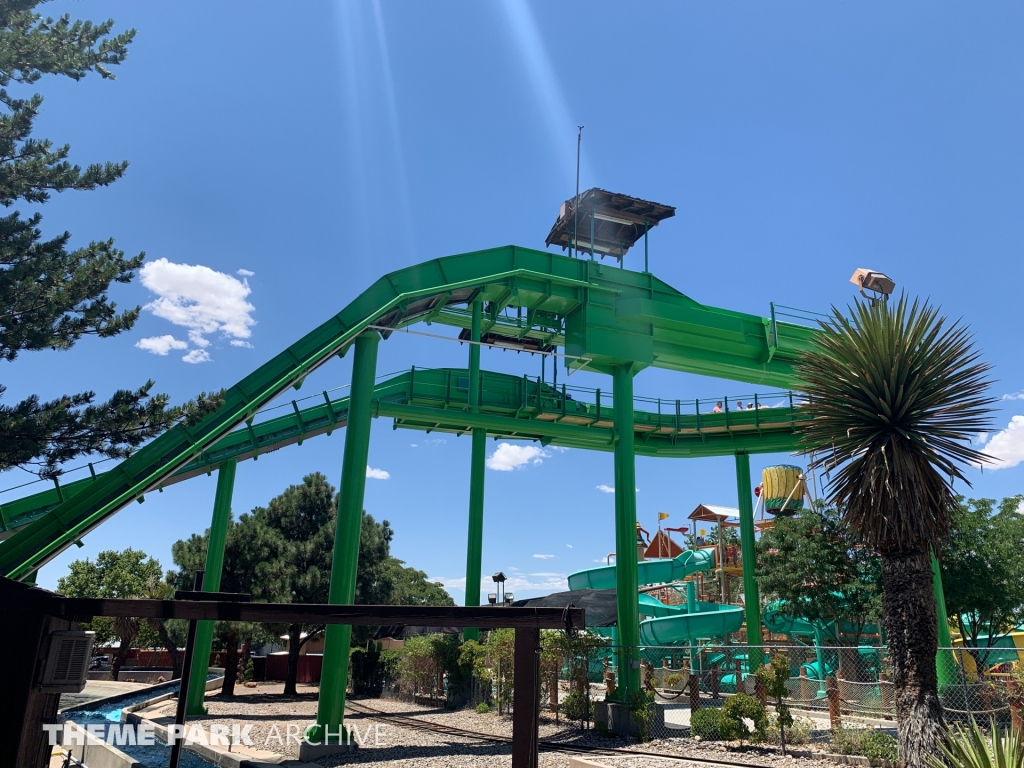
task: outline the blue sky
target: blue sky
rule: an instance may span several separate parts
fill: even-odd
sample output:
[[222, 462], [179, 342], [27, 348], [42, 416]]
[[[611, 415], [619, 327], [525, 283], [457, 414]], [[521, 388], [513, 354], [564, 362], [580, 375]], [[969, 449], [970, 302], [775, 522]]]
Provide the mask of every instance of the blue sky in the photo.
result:
[[[192, 340], [170, 311], [146, 311], [133, 332], [111, 340], [85, 340], [70, 352], [23, 354], [4, 376], [8, 404], [26, 395], [136, 386], [149, 378], [179, 401], [205, 390], [229, 386], [341, 308], [383, 273], [431, 258], [504, 244], [540, 247], [562, 201], [572, 195], [576, 124], [584, 124], [581, 188], [597, 186], [677, 206], [677, 215], [651, 234], [651, 271], [694, 299], [717, 306], [765, 315], [770, 301], [821, 312], [854, 298], [848, 279], [855, 267], [876, 268], [970, 324], [995, 373], [997, 397], [1024, 391], [1020, 336], [1024, 183], [1020, 82], [1024, 69], [1024, 8], [1011, 3], [523, 3], [133, 3], [53, 2], [47, 9], [139, 29], [116, 82], [43, 80], [37, 87], [47, 97], [37, 133], [72, 145], [76, 162], [130, 159], [126, 178], [105, 191], [60, 195], [42, 209], [47, 234], [70, 230], [77, 244], [113, 236], [128, 253], [146, 252], [158, 291], [175, 281], [232, 288], [235, 294], [185, 321], [213, 328]], [[487, 472], [484, 571], [514, 574], [507, 588], [521, 595], [548, 593], [613, 549], [613, 497], [596, 488], [613, 482], [611, 454], [551, 451], [519, 469]], [[390, 478], [367, 481], [366, 510], [395, 527], [394, 555], [442, 580], [461, 602], [468, 497], [469, 439], [396, 430], [384, 419], [374, 423], [369, 463]], [[53, 587], [71, 559], [132, 545], [170, 565], [170, 543], [209, 525], [215, 480], [198, 477], [123, 511], [41, 572], [40, 584]], [[677, 524], [699, 503], [737, 504], [732, 459], [688, 461], [640, 458], [637, 465], [638, 518], [649, 529], [662, 510]], [[340, 432], [239, 466], [234, 512], [248, 511], [315, 469], [339, 482], [343, 440]], [[381, 344], [378, 372], [465, 363], [467, 350], [452, 343], [399, 336]], [[744, 386], [650, 369], [637, 376], [636, 393], [677, 399], [747, 393]], [[1024, 458], [1024, 399], [1004, 399], [992, 425], [1005, 465]], [[971, 473], [976, 497], [1024, 493], [1024, 464]], [[302, 394], [348, 384], [350, 358], [327, 366], [305, 383]], [[485, 368], [537, 375], [540, 359], [484, 351]], [[112, 291], [123, 307], [155, 302], [160, 296], [140, 280]], [[169, 335], [189, 346], [161, 356], [136, 347], [140, 341]], [[581, 385], [611, 387], [604, 376], [580, 374]], [[5, 489], [31, 478], [11, 471], [0, 484]], [[754, 457], [755, 471], [786, 456]], [[181, 264], [210, 268], [171, 273]]]

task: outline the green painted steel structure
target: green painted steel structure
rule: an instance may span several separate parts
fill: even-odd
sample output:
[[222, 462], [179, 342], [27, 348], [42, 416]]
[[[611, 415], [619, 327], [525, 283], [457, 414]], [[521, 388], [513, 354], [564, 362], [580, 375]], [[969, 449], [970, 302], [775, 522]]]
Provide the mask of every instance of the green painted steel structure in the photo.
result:
[[762, 641], [760, 613], [760, 603], [755, 572], [755, 537], [752, 502], [752, 489], [749, 454], [745, 452], [737, 452], [735, 456], [740, 525], [741, 550], [743, 554], [742, 565], [747, 641], [750, 647], [749, 664], [752, 672], [763, 665], [763, 657], [755, 649], [759, 647]]
[[[366, 332], [357, 337], [353, 365], [351, 395], [351, 414], [346, 431], [341, 483], [338, 499], [338, 508], [328, 603], [333, 604], [354, 604], [358, 559], [371, 425], [371, 413], [379, 335], [375, 332]], [[324, 742], [341, 738], [348, 674], [351, 626], [332, 624], [327, 626], [316, 726], [306, 733], [310, 741]]]
[[632, 694], [639, 690], [639, 615], [637, 602], [630, 597], [638, 592], [635, 463], [635, 437], [633, 403], [633, 371], [631, 365], [626, 364], [613, 367], [613, 400], [615, 424], [614, 451], [616, 570], [616, 593], [631, 598], [617, 601], [618, 661], [619, 678], [616, 693], [618, 700], [628, 702]]
[[[423, 320], [465, 327], [467, 313], [448, 308], [481, 299], [487, 306], [481, 331], [564, 345], [570, 368], [584, 367], [610, 373], [615, 366], [658, 367], [783, 388], [796, 386], [792, 365], [815, 333], [811, 328], [701, 305], [650, 274], [606, 267], [601, 264], [513, 246], [437, 259], [396, 271], [380, 279], [336, 315], [226, 391], [224, 405], [197, 426], [178, 425], [15, 534], [0, 547], [0, 572], [16, 578], [26, 576], [127, 504], [156, 489], [179, 470], [196, 461], [232, 429], [253, 418], [265, 406], [346, 349], [370, 326], [396, 330]], [[515, 306], [525, 318], [509, 319], [505, 309]]]
[[[206, 592], [218, 592], [220, 588], [227, 533], [231, 515], [231, 506], [237, 463], [236, 459], [227, 459], [219, 467], [213, 514], [211, 523], [202, 589]], [[204, 701], [214, 627], [214, 621], [200, 621], [197, 627], [194, 661], [191, 672], [186, 713], [190, 715], [205, 714]]]
[[[512, 246], [428, 261], [384, 276], [336, 315], [227, 391], [223, 406], [197, 426], [178, 425], [111, 470], [73, 489], [56, 487], [56, 505], [48, 505], [0, 546], [0, 572], [15, 578], [26, 577], [126, 505], [170, 483], [212, 469], [225, 461], [258, 456], [261, 437], [274, 448], [348, 424], [331, 589], [331, 602], [352, 601], [371, 417], [391, 417], [399, 427], [473, 434], [474, 447], [487, 435], [539, 440], [543, 443], [615, 451], [616, 537], [619, 594], [636, 593], [635, 501], [635, 455], [697, 456], [792, 450], [795, 412], [791, 407], [705, 415], [696, 402], [692, 416], [680, 409], [635, 409], [632, 376], [650, 366], [782, 388], [795, 387], [793, 364], [815, 333], [810, 328], [702, 305], [649, 274], [609, 268], [598, 263]], [[579, 402], [544, 382], [480, 372], [477, 382], [478, 350], [463, 389], [460, 371], [414, 371], [373, 387], [377, 340], [421, 321], [471, 329], [473, 341], [489, 333], [509, 340], [564, 347], [569, 370], [582, 368], [613, 375], [613, 408], [602, 404], [599, 390], [593, 404]], [[321, 406], [300, 410], [295, 403], [292, 424], [252, 424], [258, 411], [355, 343], [357, 349], [347, 413], [339, 414], [329, 396]], [[317, 732], [342, 723], [348, 634], [343, 627], [328, 632]], [[636, 600], [618, 601], [621, 641], [633, 646], [639, 642]], [[471, 529], [482, 526], [482, 475], [471, 508]], [[619, 688], [626, 694], [637, 688], [637, 669], [629, 662]], [[0, 512], [6, 529], [12, 526], [10, 504]], [[297, 426], [299, 435], [272, 435], [274, 427], [288, 433]], [[472, 538], [466, 562], [475, 563]]]
[[[482, 562], [484, 499], [486, 448], [486, 429], [475, 426], [471, 431], [471, 458], [466, 581], [464, 605], [471, 606], [480, 606], [480, 583]], [[470, 413], [479, 414], [481, 399], [480, 343], [482, 316], [482, 301], [478, 298], [472, 302], [472, 321], [470, 339], [467, 403]], [[464, 639], [479, 639], [479, 631], [474, 628], [465, 628]]]
[[[481, 408], [472, 423], [482, 425], [487, 437], [543, 441], [547, 445], [612, 451], [614, 418], [605, 391], [580, 387], [554, 387], [535, 378], [481, 371], [479, 382]], [[715, 414], [699, 412], [716, 401], [704, 402], [649, 398], [634, 398], [634, 419], [637, 455], [687, 458], [732, 455], [738, 448], [753, 453], [792, 451], [796, 445], [793, 429], [800, 416], [799, 408], [787, 406]], [[228, 433], [199, 457], [160, 482], [159, 490], [194, 477], [211, 473], [228, 460], [254, 460], [285, 447], [295, 445], [347, 425], [350, 399], [322, 393], [284, 408], [286, 414]], [[417, 369], [377, 382], [372, 407], [375, 417], [392, 417], [398, 427], [463, 434], [473, 431], [467, 420], [469, 373], [466, 369]], [[1, 537], [7, 536], [42, 517], [66, 500], [107, 477], [105, 472], [92, 476], [17, 499], [0, 507]], [[790, 392], [761, 395], [762, 402], [789, 402]], [[313, 403], [300, 409], [301, 402]]]

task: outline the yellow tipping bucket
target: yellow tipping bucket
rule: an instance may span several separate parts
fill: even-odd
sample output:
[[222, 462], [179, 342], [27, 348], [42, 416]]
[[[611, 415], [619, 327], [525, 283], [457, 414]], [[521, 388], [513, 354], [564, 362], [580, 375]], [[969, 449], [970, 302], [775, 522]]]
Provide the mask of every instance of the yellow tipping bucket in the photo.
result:
[[762, 472], [761, 496], [764, 501], [765, 511], [771, 514], [792, 515], [803, 507], [803, 500], [806, 493], [805, 480], [801, 468], [790, 465], [777, 465], [765, 467]]

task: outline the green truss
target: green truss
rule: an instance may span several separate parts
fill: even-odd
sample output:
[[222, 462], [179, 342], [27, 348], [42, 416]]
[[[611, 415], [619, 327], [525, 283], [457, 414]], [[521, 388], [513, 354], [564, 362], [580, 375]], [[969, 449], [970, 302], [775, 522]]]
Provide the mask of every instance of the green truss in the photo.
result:
[[[811, 328], [701, 305], [651, 275], [539, 251], [510, 246], [433, 260], [385, 275], [336, 315], [229, 389], [219, 410], [194, 427], [178, 425], [99, 477], [51, 491], [57, 502], [0, 544], [0, 572], [16, 579], [28, 575], [126, 505], [184, 475], [208, 471], [221, 445], [251, 439], [257, 427], [230, 434], [291, 387], [298, 388], [309, 374], [346, 350], [359, 334], [375, 327], [385, 335], [425, 320], [458, 324], [459, 309], [478, 297], [484, 301], [484, 329], [504, 334], [514, 326], [522, 336], [564, 345], [570, 367], [610, 373], [615, 366], [658, 367], [785, 389], [797, 387], [793, 365], [814, 334]], [[428, 372], [416, 371], [381, 385], [395, 387], [394, 398], [383, 392], [374, 402], [375, 415], [394, 417], [398, 426], [459, 432], [481, 426], [496, 436], [537, 439], [554, 444], [611, 449], [611, 422], [598, 412], [598, 405], [559, 400], [561, 392], [530, 391], [532, 381], [514, 377], [503, 387], [495, 377], [493, 389], [513, 399], [500, 409], [483, 404], [480, 413], [471, 413], [452, 387], [438, 386], [450, 396], [446, 406], [428, 397], [419, 398], [416, 378]], [[693, 414], [693, 434], [675, 423], [674, 407], [637, 419], [636, 440], [638, 454], [689, 456], [711, 455], [717, 443], [721, 453], [791, 450], [793, 413], [784, 416], [790, 426], [772, 430], [768, 410], [729, 414], [733, 422], [718, 426], [709, 415]], [[308, 408], [293, 415], [302, 432], [292, 443], [333, 427], [319, 426]], [[523, 329], [521, 318], [544, 318], [535, 328]], [[13, 524], [17, 514], [17, 502], [3, 508]], [[324, 418], [331, 418], [333, 403], [323, 403]], [[755, 420], [754, 428], [740, 429], [745, 417]], [[506, 319], [507, 308], [516, 309], [517, 320]], [[785, 409], [771, 409], [781, 420]], [[540, 414], [529, 418], [531, 406]]]

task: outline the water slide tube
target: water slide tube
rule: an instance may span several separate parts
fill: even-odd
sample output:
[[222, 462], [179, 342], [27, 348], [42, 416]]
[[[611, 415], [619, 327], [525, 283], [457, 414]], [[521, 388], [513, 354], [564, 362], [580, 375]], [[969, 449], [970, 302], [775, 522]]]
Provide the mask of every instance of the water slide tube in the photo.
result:
[[[638, 563], [638, 585], [642, 586], [651, 584], [668, 583], [682, 580], [696, 572], [710, 570], [713, 565], [713, 553], [707, 550], [686, 550], [674, 559], [646, 560]], [[601, 567], [588, 569], [571, 574], [568, 578], [569, 590], [588, 589], [616, 589], [616, 566], [610, 565]]]
[[[640, 623], [640, 639], [644, 645], [673, 645], [702, 638], [722, 637], [738, 630], [743, 622], [743, 607], [713, 603], [700, 603], [695, 600], [692, 583], [687, 588], [687, 604], [678, 606], [665, 605], [649, 594], [638, 594], [640, 614], [653, 617]], [[645, 585], [680, 581], [697, 572], [710, 570], [713, 564], [713, 553], [707, 550], [686, 550], [674, 559], [648, 560], [638, 563], [638, 585]], [[584, 570], [570, 575], [568, 579], [570, 589], [608, 589], [617, 587], [615, 565]], [[614, 637], [606, 628], [599, 628], [602, 635]]]

